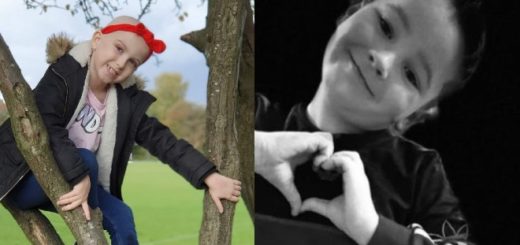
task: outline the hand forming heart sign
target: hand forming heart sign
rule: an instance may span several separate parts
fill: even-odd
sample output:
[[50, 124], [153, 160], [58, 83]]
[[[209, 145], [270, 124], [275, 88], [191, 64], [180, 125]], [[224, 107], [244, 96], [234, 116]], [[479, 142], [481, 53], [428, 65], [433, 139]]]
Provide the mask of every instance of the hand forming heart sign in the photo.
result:
[[306, 132], [261, 132], [255, 131], [255, 172], [263, 177], [279, 190], [284, 196], [290, 204], [292, 216], [299, 213], [302, 201], [294, 183], [294, 171], [295, 167], [312, 159], [315, 166], [320, 165], [333, 154], [333, 143], [331, 134], [323, 132], [310, 133]]
[[333, 154], [330, 158], [326, 159], [320, 167], [326, 170], [335, 170], [342, 173], [343, 181], [343, 194], [331, 200], [327, 200], [316, 198], [309, 198], [302, 203], [301, 212], [311, 211], [326, 217], [335, 225], [353, 239], [359, 244], [367, 244], [375, 231], [379, 220], [379, 218], [374, 206], [372, 198], [368, 179], [365, 173], [363, 163], [358, 153], [351, 151], [341, 151]]

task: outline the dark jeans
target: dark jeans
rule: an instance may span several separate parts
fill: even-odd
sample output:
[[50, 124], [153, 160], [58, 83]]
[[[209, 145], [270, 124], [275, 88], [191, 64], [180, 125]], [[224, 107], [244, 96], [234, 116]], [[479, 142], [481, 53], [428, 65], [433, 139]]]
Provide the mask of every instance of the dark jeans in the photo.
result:
[[[123, 202], [109, 193], [97, 184], [98, 166], [95, 155], [90, 151], [86, 149], [78, 149], [83, 160], [89, 169], [90, 173], [91, 189], [89, 193], [88, 202], [91, 208], [100, 208], [103, 214], [103, 227], [110, 234], [111, 240], [113, 245], [117, 245], [138, 244], [132, 212], [130, 208]], [[32, 172], [26, 175], [8, 195], [7, 198], [17, 207], [21, 209], [30, 209], [37, 208], [46, 210], [56, 212], [54, 207], [36, 180]]]

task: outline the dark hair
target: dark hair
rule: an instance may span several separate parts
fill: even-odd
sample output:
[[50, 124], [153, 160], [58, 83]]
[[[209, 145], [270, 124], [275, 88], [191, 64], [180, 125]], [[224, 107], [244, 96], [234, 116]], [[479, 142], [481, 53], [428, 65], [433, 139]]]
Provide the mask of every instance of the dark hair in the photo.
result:
[[477, 0], [449, 0], [455, 9], [455, 19], [461, 33], [463, 46], [461, 62], [459, 66], [458, 76], [453, 80], [445, 83], [438, 96], [429, 102], [420, 109], [400, 122], [396, 122], [393, 126], [393, 132], [399, 134], [404, 133], [407, 129], [416, 124], [421, 123], [429, 119], [437, 117], [439, 113], [438, 106], [439, 101], [448, 96], [463, 88], [476, 72], [482, 58], [486, 40], [486, 29], [484, 17], [480, 12], [481, 3]]
[[[403, 134], [407, 129], [416, 124], [435, 117], [438, 115], [438, 102], [444, 98], [463, 88], [476, 71], [480, 63], [486, 41], [486, 30], [484, 18], [480, 12], [481, 2], [478, 0], [445, 0], [450, 2], [455, 10], [455, 20], [461, 33], [463, 45], [462, 58], [458, 75], [455, 79], [444, 84], [439, 96], [426, 104], [420, 109], [404, 119], [393, 124], [390, 130], [395, 134]], [[366, 4], [375, 0], [352, 0], [350, 7], [347, 10], [337, 21], [338, 25]]]
[[464, 86], [475, 73], [480, 63], [486, 41], [486, 30], [484, 18], [480, 12], [481, 4], [478, 0], [449, 0], [455, 8], [456, 14], [455, 14], [457, 23], [462, 35], [463, 48], [461, 65], [460, 66], [459, 76], [456, 80], [446, 84], [441, 93], [441, 98], [451, 94], [456, 91], [464, 87]]

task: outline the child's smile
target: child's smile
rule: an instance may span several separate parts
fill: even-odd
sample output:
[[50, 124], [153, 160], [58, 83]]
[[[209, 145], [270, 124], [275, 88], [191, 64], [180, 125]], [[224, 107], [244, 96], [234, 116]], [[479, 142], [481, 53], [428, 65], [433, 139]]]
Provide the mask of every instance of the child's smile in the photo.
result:
[[360, 79], [359, 79], [369, 93], [372, 97], [375, 97], [375, 95], [370, 86], [366, 78], [363, 73], [363, 72], [357, 63], [351, 52], [348, 52], [348, 58], [349, 56], [351, 63], [352, 61], [352, 67], [355, 71], [354, 73], [358, 74]]
[[326, 112], [335, 125], [341, 125], [359, 130], [374, 130], [387, 128], [395, 122], [407, 117], [438, 96], [445, 83], [455, 79], [462, 49], [459, 29], [453, 17], [453, 10], [448, 1], [412, 0], [377, 0], [367, 4], [352, 15], [340, 22], [326, 47], [322, 69], [322, 79], [317, 97]]
[[119, 72], [117, 71], [109, 65], [107, 64], [106, 66], [109, 76], [110, 74], [111, 80], [115, 80], [115, 79], [119, 74]]

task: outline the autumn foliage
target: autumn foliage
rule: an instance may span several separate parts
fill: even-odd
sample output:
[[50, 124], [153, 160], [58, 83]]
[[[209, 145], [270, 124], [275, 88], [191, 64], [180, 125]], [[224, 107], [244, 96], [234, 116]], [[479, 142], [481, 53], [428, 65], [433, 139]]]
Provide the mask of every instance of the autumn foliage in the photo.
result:
[[[158, 99], [150, 107], [147, 113], [150, 116], [156, 117], [159, 121], [168, 127], [178, 138], [182, 138], [189, 142], [200, 151], [205, 152], [204, 148], [205, 136], [205, 107], [186, 100], [185, 95], [189, 85], [187, 81], [183, 81], [182, 76], [176, 73], [163, 73], [156, 78], [154, 87], [149, 92]], [[150, 159], [151, 157], [148, 152], [141, 148], [136, 146], [133, 153], [133, 160]]]

